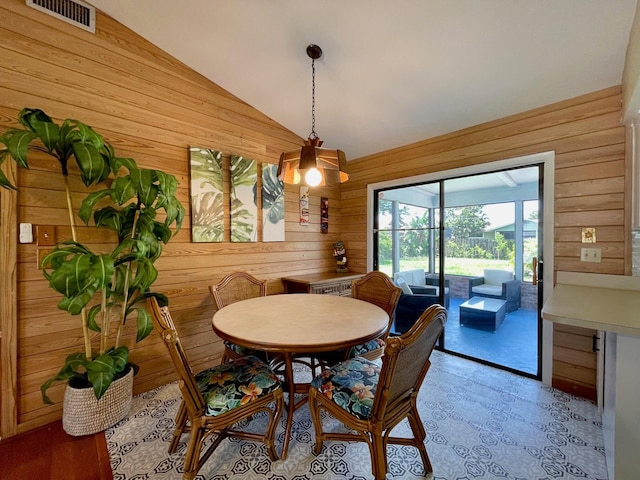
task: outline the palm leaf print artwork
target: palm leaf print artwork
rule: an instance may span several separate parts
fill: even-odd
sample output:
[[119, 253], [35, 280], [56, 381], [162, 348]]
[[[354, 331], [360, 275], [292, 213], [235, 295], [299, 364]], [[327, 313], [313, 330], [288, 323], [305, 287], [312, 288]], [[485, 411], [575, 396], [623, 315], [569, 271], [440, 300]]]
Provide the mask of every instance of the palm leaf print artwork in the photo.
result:
[[230, 181], [231, 187], [230, 194], [231, 242], [253, 242], [257, 241], [257, 161], [240, 156], [231, 155], [230, 172]]
[[262, 163], [262, 208], [263, 242], [285, 241], [285, 201], [284, 184], [277, 176], [278, 165]]
[[224, 212], [222, 158], [222, 152], [199, 147], [190, 147], [190, 161], [191, 177], [190, 182], [191, 192], [192, 242], [222, 242], [224, 238]]

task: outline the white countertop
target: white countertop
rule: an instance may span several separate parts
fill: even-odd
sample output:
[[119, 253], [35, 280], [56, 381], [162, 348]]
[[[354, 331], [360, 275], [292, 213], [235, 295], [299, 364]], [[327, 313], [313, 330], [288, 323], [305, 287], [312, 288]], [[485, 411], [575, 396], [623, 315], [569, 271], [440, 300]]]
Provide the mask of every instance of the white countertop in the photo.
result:
[[635, 336], [640, 336], [640, 277], [566, 272], [558, 272], [556, 284], [551, 294], [543, 306], [542, 313], [543, 318], [554, 322], [587, 328], [607, 331]]

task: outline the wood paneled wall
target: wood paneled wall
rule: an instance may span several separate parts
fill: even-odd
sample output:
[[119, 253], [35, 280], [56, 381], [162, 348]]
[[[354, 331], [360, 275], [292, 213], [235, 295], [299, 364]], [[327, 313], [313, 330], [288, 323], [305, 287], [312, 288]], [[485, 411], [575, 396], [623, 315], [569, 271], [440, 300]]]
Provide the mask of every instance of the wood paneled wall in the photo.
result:
[[[24, 0], [1, 0], [0, 9], [0, 129], [17, 126], [17, 114], [22, 107], [41, 108], [58, 121], [74, 117], [90, 125], [112, 143], [118, 156], [132, 156], [141, 166], [162, 169], [177, 176], [179, 183], [179, 197], [189, 212], [188, 151], [190, 144], [221, 150], [225, 155], [236, 154], [275, 164], [281, 152], [300, 147], [302, 139], [168, 55], [107, 16], [98, 13], [96, 34], [91, 34], [26, 6]], [[194, 368], [198, 369], [218, 364], [222, 350], [221, 341], [213, 333], [209, 323], [214, 310], [207, 287], [232, 270], [244, 270], [269, 281], [269, 293], [283, 292], [280, 276], [334, 270], [332, 243], [340, 239], [340, 197], [338, 188], [314, 189], [310, 199], [310, 226], [299, 226], [298, 188], [286, 186], [286, 242], [269, 243], [230, 243], [228, 230], [225, 243], [191, 243], [189, 214], [181, 232], [168, 244], [156, 265], [161, 273], [153, 289], [168, 294], [174, 318]], [[8, 364], [5, 336], [1, 342], [3, 380], [2, 407], [15, 411], [15, 419], [4, 413], [3, 435], [27, 430], [60, 418], [63, 383], [49, 390], [56, 406], [45, 406], [40, 399], [40, 383], [57, 372], [67, 354], [82, 349], [80, 322], [55, 308], [60, 298], [49, 288], [36, 263], [44, 248], [31, 244], [17, 245], [17, 309], [6, 323], [17, 328], [17, 367]], [[61, 176], [54, 160], [35, 152], [30, 158], [30, 171], [17, 170], [19, 193], [3, 197], [2, 208], [14, 212], [13, 226], [3, 227], [2, 256], [8, 254], [10, 245], [16, 246], [15, 205], [17, 201], [17, 222], [55, 226], [57, 241], [70, 237]], [[141, 367], [133, 388], [138, 393], [175, 379], [165, 349], [154, 333], [134, 348], [131, 359]], [[79, 240], [100, 251], [114, 238], [92, 227], [79, 228]], [[320, 234], [320, 196], [330, 198], [330, 234]], [[86, 191], [73, 170], [71, 180], [74, 201], [78, 207]], [[12, 407], [9, 370], [17, 371], [17, 407]], [[16, 298], [3, 286], [0, 303]], [[229, 224], [228, 206], [225, 213], [227, 229]], [[225, 186], [228, 193], [228, 171]]]
[[[621, 274], [629, 262], [626, 244], [624, 129], [620, 125], [620, 94], [618, 86], [592, 94], [351, 162], [351, 180], [339, 188], [313, 189], [310, 201], [311, 226], [299, 226], [297, 187], [286, 186], [286, 243], [191, 243], [188, 216], [183, 229], [169, 244], [157, 264], [160, 274], [155, 289], [168, 295], [179, 332], [195, 369], [218, 363], [223, 346], [209, 326], [214, 309], [206, 288], [230, 271], [240, 269], [269, 280], [269, 293], [281, 293], [281, 276], [334, 270], [332, 243], [344, 239], [353, 271], [366, 271], [366, 184], [549, 150], [556, 150], [556, 269]], [[180, 179], [180, 198], [188, 209], [188, 146], [197, 145], [254, 158], [260, 162], [276, 163], [280, 152], [298, 147], [303, 140], [111, 19], [98, 12], [95, 36], [25, 6], [23, 0], [0, 1], [0, 130], [16, 125], [17, 112], [25, 106], [41, 108], [56, 119], [75, 118], [91, 125], [115, 146], [117, 155], [134, 157], [141, 166], [166, 170]], [[56, 406], [42, 405], [39, 385], [56, 371], [68, 353], [79, 350], [81, 334], [78, 321], [55, 308], [58, 298], [48, 287], [36, 265], [41, 248], [34, 244], [18, 245], [14, 257], [4, 258], [17, 243], [15, 224], [2, 226], [2, 266], [16, 264], [17, 297], [3, 284], [0, 300], [17, 303], [15, 318], [3, 319], [0, 346], [2, 365], [2, 435], [8, 435], [48, 423], [60, 417], [63, 384], [51, 390]], [[31, 171], [17, 171], [19, 194], [3, 194], [2, 212], [18, 203], [16, 221], [55, 226], [58, 241], [69, 237], [61, 180], [55, 161], [37, 154], [31, 157]], [[163, 347], [153, 334], [133, 349], [132, 360], [142, 367], [134, 382], [138, 393], [175, 379]], [[574, 361], [576, 348], [558, 343], [555, 348], [556, 372], [566, 365], [564, 376], [556, 376], [553, 382], [568, 388], [591, 388], [593, 372]], [[579, 225], [597, 226], [598, 246], [603, 248], [602, 264], [579, 263]], [[99, 250], [113, 238], [87, 226], [79, 230], [80, 240]], [[319, 205], [321, 195], [330, 198], [330, 234], [319, 234]], [[78, 178], [72, 173], [73, 197], [78, 206], [84, 194]], [[6, 334], [17, 331], [17, 346], [12, 347]], [[12, 348], [17, 351], [17, 366], [8, 365]], [[11, 281], [11, 271], [1, 275]], [[3, 312], [14, 311], [3, 303]], [[14, 393], [11, 370], [16, 376]]]
[[[630, 266], [628, 221], [630, 217], [628, 179], [625, 157], [625, 130], [621, 123], [621, 88], [616, 86], [583, 96], [363, 158], [350, 162], [351, 180], [342, 186], [342, 203], [343, 237], [350, 247], [350, 266], [366, 270], [366, 189], [368, 184], [408, 177], [547, 151], [555, 150], [555, 211], [554, 264], [556, 270], [623, 275]], [[590, 353], [592, 331], [563, 327], [556, 330], [554, 346], [553, 385], [589, 397], [594, 397], [596, 379], [595, 356]], [[602, 263], [580, 263], [581, 226], [596, 226], [597, 242], [594, 246], [602, 249]]]
[[[17, 237], [17, 214], [16, 195], [4, 189], [0, 189], [0, 236], [2, 248], [0, 250], [0, 438], [14, 434], [17, 418], [16, 398], [17, 394], [17, 326], [15, 320], [17, 316], [17, 300], [16, 296], [17, 280], [17, 266], [16, 241], [11, 242], [6, 240]], [[17, 167], [13, 164], [6, 163], [2, 169], [6, 178], [14, 184], [16, 180], [15, 171]]]

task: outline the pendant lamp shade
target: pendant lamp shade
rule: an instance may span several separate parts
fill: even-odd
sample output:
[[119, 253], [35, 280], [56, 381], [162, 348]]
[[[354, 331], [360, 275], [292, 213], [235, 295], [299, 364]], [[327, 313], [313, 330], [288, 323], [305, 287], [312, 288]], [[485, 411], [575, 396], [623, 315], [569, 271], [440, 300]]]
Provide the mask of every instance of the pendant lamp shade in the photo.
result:
[[[349, 177], [346, 171], [346, 157], [343, 151], [320, 148], [323, 142], [317, 138], [308, 138], [300, 149], [282, 153], [280, 157], [278, 175], [283, 182], [290, 184], [306, 184], [310, 186], [318, 186], [331, 185], [347, 181]], [[317, 183], [309, 178], [314, 174], [313, 169], [317, 170], [321, 177]]]
[[299, 184], [311, 186], [319, 186], [332, 185], [345, 182], [349, 179], [346, 167], [346, 157], [343, 151], [320, 148], [323, 143], [315, 131], [315, 60], [322, 55], [322, 50], [317, 45], [308, 45], [307, 50], [308, 57], [312, 58], [312, 131], [303, 146], [299, 149], [281, 154], [278, 167], [278, 177], [286, 184]]

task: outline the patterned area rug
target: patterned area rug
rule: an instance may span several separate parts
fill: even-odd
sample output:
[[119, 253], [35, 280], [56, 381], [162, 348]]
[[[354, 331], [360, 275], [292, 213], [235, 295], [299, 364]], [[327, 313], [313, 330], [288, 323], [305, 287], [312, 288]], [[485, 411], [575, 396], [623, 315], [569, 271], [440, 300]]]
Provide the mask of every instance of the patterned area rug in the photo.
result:
[[[548, 387], [539, 382], [435, 351], [432, 356], [432, 365], [419, 395], [419, 410], [428, 435], [426, 444], [434, 469], [433, 478], [438, 480], [489, 479], [535, 480], [540, 479], [607, 479], [600, 414], [594, 404]], [[196, 476], [197, 480], [248, 479], [294, 480], [317, 479], [372, 479], [369, 451], [364, 443], [326, 442], [319, 456], [313, 454], [314, 436], [309, 411], [305, 405], [295, 413], [288, 459], [271, 463], [262, 444], [230, 439], [224, 441]], [[115, 480], [181, 479], [186, 440], [185, 435], [177, 453], [169, 456], [167, 449], [175, 425], [173, 420], [179, 404], [179, 390], [175, 382], [135, 397], [129, 417], [105, 432]], [[425, 473], [416, 448], [392, 445], [388, 448], [389, 470], [387, 479], [425, 479]], [[243, 428], [262, 429], [267, 415], [257, 416]], [[401, 436], [410, 434], [406, 422], [396, 428], [394, 435]], [[336, 429], [344, 428], [337, 421], [327, 417], [324, 424]], [[278, 428], [277, 436], [281, 446], [284, 424]]]

